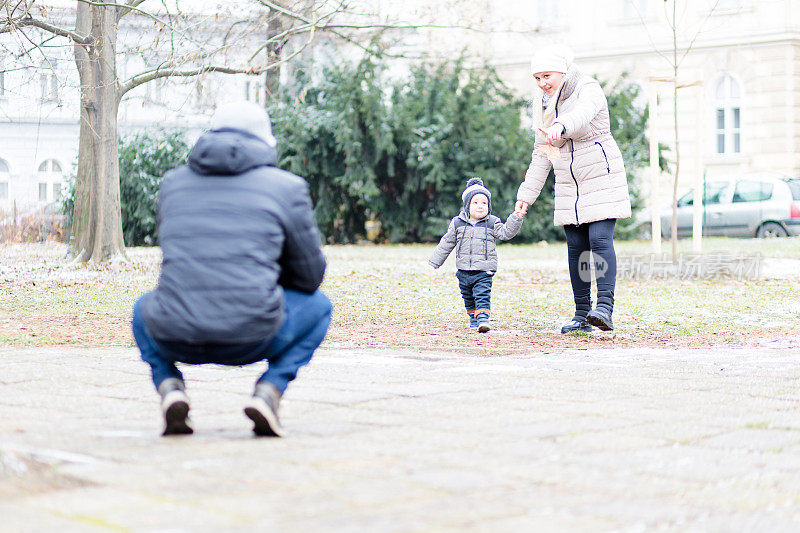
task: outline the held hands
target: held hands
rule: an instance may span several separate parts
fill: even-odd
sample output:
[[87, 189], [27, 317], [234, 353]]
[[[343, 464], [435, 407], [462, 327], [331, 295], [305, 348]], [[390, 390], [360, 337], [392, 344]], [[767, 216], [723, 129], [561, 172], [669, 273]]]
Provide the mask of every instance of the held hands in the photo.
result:
[[564, 126], [559, 123], [555, 123], [545, 129], [539, 128], [537, 129], [545, 135], [548, 144], [552, 145], [557, 142], [560, 141], [565, 131]]
[[514, 214], [520, 218], [523, 218], [527, 213], [529, 205], [528, 203], [520, 200], [518, 200], [515, 205], [515, 209]]

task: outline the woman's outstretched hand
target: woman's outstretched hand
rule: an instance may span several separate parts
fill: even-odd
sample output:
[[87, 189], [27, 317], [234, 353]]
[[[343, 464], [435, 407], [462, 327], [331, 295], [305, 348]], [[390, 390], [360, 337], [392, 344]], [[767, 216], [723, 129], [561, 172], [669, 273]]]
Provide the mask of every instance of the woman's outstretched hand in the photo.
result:
[[515, 205], [515, 209], [514, 213], [521, 218], [525, 216], [527, 212], [529, 205], [528, 203], [520, 200], [518, 200]]
[[539, 129], [545, 136], [548, 144], [552, 145], [560, 140], [565, 131], [563, 125], [559, 123], [555, 123], [550, 126], [544, 129], [540, 128]]

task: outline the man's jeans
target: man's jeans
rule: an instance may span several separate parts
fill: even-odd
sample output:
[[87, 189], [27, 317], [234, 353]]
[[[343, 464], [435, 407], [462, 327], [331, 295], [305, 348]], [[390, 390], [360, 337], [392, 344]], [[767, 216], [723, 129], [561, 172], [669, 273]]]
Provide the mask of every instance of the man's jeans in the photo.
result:
[[310, 361], [314, 352], [324, 339], [331, 319], [332, 304], [320, 290], [310, 294], [284, 289], [284, 303], [286, 318], [275, 337], [263, 341], [241, 344], [193, 344], [171, 341], [159, 341], [153, 338], [146, 329], [141, 310], [141, 298], [134, 304], [132, 323], [133, 333], [143, 361], [151, 365], [154, 384], [157, 388], [164, 379], [172, 378], [184, 379], [174, 363], [201, 364], [208, 363], [235, 366], [245, 365], [264, 360], [268, 361], [268, 369], [257, 381], [271, 383], [282, 394], [296, 375], [299, 369]]
[[468, 311], [473, 311], [477, 309], [490, 310], [490, 299], [492, 283], [492, 274], [484, 271], [479, 271], [457, 270], [456, 275], [459, 282], [459, 286], [465, 306]]

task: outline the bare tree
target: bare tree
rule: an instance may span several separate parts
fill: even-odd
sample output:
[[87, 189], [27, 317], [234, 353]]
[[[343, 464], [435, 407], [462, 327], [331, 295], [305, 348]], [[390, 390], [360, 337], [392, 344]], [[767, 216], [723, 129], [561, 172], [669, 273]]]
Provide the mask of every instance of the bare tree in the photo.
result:
[[[373, 34], [384, 29], [418, 28], [424, 25], [378, 22], [368, 13], [358, 13], [344, 0], [247, 0], [237, 3], [234, 10], [205, 14], [182, 10], [179, 3], [154, 0], [76, 0], [74, 9], [51, 9], [34, 0], [0, 0], [0, 38], [5, 34], [20, 46], [19, 57], [32, 59], [35, 52], [47, 57], [47, 48], [56, 39], [71, 44], [80, 85], [80, 135], [71, 250], [79, 261], [104, 262], [124, 254], [121, 217], [117, 143], [119, 103], [133, 90], [144, 84], [168, 78], [190, 78], [210, 73], [266, 75], [265, 98], [276, 92], [279, 68], [311, 45], [317, 36], [326, 35], [365, 49]], [[121, 30], [123, 44], [144, 56], [153, 51], [153, 57], [140, 72], [121, 78], [117, 67]], [[130, 43], [131, 36], [138, 36], [138, 42]]]
[[[672, 47], [667, 53], [661, 52], [651, 40], [651, 44], [658, 54], [669, 63], [673, 75], [668, 78], [656, 78], [652, 81], [668, 82], [672, 85], [674, 140], [673, 138], [674, 163], [672, 200], [671, 245], [673, 262], [677, 260], [677, 218], [678, 182], [680, 170], [680, 155], [678, 109], [678, 89], [698, 85], [698, 82], [684, 83], [679, 82], [679, 72], [681, 65], [693, 48], [704, 27], [706, 22], [713, 14], [717, 8], [720, 0], [715, 0], [713, 5], [709, 10], [698, 28], [685, 47], [679, 47], [680, 24], [678, 10], [679, 0], [663, 0], [665, 18], [669, 27]], [[640, 12], [641, 23], [646, 26], [645, 20]]]

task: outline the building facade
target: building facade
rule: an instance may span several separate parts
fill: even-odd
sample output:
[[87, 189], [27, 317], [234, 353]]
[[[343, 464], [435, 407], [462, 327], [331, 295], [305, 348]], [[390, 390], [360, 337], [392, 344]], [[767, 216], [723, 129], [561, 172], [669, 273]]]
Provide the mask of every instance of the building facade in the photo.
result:
[[[627, 72], [629, 80], [642, 86], [642, 106], [655, 94], [657, 118], [651, 125], [659, 141], [673, 149], [666, 156], [674, 159], [672, 64], [678, 58], [678, 132], [681, 160], [679, 190], [693, 186], [699, 173], [711, 178], [765, 170], [800, 177], [800, 3], [795, 0], [676, 0], [676, 51], [673, 47], [671, 0], [462, 0], [410, 1], [400, 4], [383, 0], [363, 0], [364, 11], [373, 13], [376, 21], [396, 21], [405, 27], [383, 34], [393, 45], [390, 51], [401, 57], [390, 73], [399, 77], [418, 59], [451, 60], [463, 53], [493, 65], [505, 83], [518, 94], [535, 101], [539, 96], [529, 69], [530, 57], [537, 47], [558, 42], [569, 45], [582, 71], [611, 82]], [[71, 44], [61, 41], [61, 47], [51, 46], [38, 65], [25, 58], [25, 69], [7, 48], [0, 47], [0, 212], [40, 208], [58, 200], [77, 158], [79, 91]], [[259, 101], [264, 93], [263, 77], [207, 74], [197, 78], [156, 80], [131, 91], [122, 102], [119, 114], [120, 132], [155, 127], [179, 127], [197, 133], [205, 126], [218, 100], [244, 97]], [[152, 20], [141, 17], [126, 17], [119, 29], [118, 72], [120, 80], [164, 60], [157, 46], [143, 46], [152, 41]], [[348, 53], [324, 38], [304, 55], [319, 63], [331, 62]], [[671, 178], [665, 177], [658, 193], [665, 203], [671, 196]], [[75, 13], [65, 8], [60, 16], [66, 27]], [[650, 180], [642, 180], [645, 193]]]
[[[492, 0], [485, 2], [494, 18], [491, 26], [516, 30], [509, 33], [493, 33], [485, 54], [507, 84], [523, 95], [538, 98], [529, 67], [530, 55], [541, 45], [564, 42], [574, 50], [577, 63], [584, 72], [612, 82], [627, 71], [630, 80], [642, 86], [645, 105], [654, 93], [657, 97], [657, 119], [651, 126], [660, 141], [673, 149], [666, 157], [674, 160], [674, 128], [673, 63], [678, 62], [678, 135], [680, 158], [679, 190], [693, 186], [700, 171], [709, 179], [766, 171], [800, 177], [800, 3], [795, 0], [677, 0], [675, 46], [671, 27], [673, 2], [660, 0], [610, 0], [604, 3], [588, 0], [544, 1]], [[663, 202], [671, 199], [671, 179], [666, 178], [660, 192]]]

